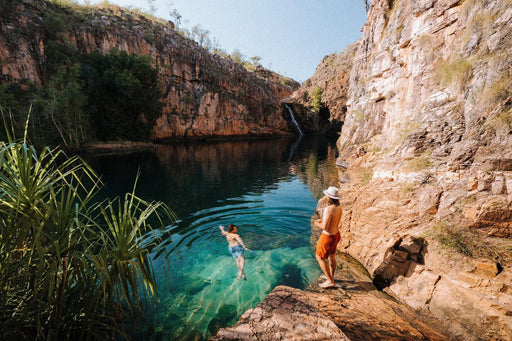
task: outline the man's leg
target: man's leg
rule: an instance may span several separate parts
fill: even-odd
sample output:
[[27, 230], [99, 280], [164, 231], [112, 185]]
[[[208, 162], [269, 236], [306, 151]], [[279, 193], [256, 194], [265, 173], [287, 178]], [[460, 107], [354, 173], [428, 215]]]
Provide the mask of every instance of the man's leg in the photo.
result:
[[331, 277], [333, 280], [334, 283], [334, 273], [336, 269], [337, 264], [336, 260], [335, 253], [334, 253], [329, 256], [330, 264]]
[[244, 256], [243, 255], [237, 258], [239, 259], [240, 274], [243, 279], [247, 278], [246, 277], [244, 272], [245, 260]]
[[327, 260], [323, 259], [318, 255], [316, 255], [317, 262], [324, 273], [326, 275], [327, 279], [328, 280], [323, 283], [322, 283], [318, 286], [325, 287], [335, 286], [334, 280], [332, 276], [332, 272], [328, 263]]

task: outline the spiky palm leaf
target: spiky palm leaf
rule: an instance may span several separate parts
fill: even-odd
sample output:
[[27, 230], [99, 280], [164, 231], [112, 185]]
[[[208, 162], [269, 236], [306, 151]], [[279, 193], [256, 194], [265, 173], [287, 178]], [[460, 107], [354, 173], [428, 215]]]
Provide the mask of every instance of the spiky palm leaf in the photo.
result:
[[[152, 248], [159, 242], [147, 221], [152, 216], [156, 216], [161, 224], [164, 218], [170, 222], [175, 218], [170, 209], [161, 203], [147, 203], [130, 192], [123, 200], [118, 199], [97, 204], [91, 203], [100, 183], [96, 173], [79, 157], [67, 157], [62, 151], [45, 148], [39, 155], [34, 147], [21, 143], [0, 143], [0, 287], [0, 325], [4, 336], [10, 338], [75, 339], [110, 338], [114, 335], [123, 335], [120, 323], [124, 317], [119, 312], [120, 304], [129, 307], [132, 317], [141, 312], [146, 300], [155, 301], [157, 296], [154, 274], [150, 257]], [[146, 290], [140, 295], [140, 286]]]

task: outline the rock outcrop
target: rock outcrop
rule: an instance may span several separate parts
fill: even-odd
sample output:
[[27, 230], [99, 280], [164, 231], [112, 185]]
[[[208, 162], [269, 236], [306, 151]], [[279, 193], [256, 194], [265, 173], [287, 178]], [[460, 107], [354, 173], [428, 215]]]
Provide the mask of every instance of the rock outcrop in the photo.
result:
[[297, 114], [298, 120], [306, 131], [321, 131], [333, 136], [337, 136], [344, 122], [347, 109], [346, 103], [348, 99], [348, 88], [353, 59], [358, 47], [358, 43], [354, 43], [338, 54], [334, 53], [325, 57], [317, 67], [315, 72], [312, 77], [303, 82], [300, 87], [294, 92], [290, 98], [285, 100], [288, 104]]
[[63, 7], [41, 0], [1, 0], [0, 5], [0, 80], [4, 83], [14, 83], [25, 84], [29, 82], [44, 84], [48, 77], [45, 67], [47, 59], [53, 57], [48, 51], [53, 47], [48, 44], [50, 30], [64, 42], [67, 52], [80, 54], [95, 52], [108, 53], [114, 49], [130, 53], [150, 56], [159, 73], [159, 82], [164, 94], [164, 111], [153, 130], [153, 139], [160, 140], [188, 137], [235, 136], [259, 136], [290, 135], [294, 133], [294, 126], [285, 118], [287, 114], [280, 103], [281, 99], [290, 96], [292, 89], [279, 83], [279, 75], [259, 67], [255, 72], [249, 72], [241, 65], [208, 52], [193, 41], [183, 37], [175, 30], [173, 23], [163, 23], [143, 15], [114, 6], [106, 7]]
[[294, 104], [299, 104], [304, 108], [311, 108], [314, 91], [321, 91], [321, 102], [329, 112], [329, 121], [342, 122], [345, 120], [345, 114], [347, 110], [346, 103], [348, 99], [348, 89], [353, 60], [359, 44], [355, 43], [347, 47], [342, 53], [335, 53], [324, 57], [320, 64], [317, 67], [313, 76], [302, 83], [300, 87], [293, 93], [291, 98]]
[[420, 314], [436, 319], [453, 338], [469, 340], [512, 339], [512, 241], [511, 237], [512, 215], [512, 140], [512, 6], [509, 0], [428, 0], [414, 1], [372, 0], [363, 33], [354, 56], [346, 98], [338, 103], [347, 105], [347, 111], [338, 144], [340, 153], [339, 164], [349, 168], [339, 170], [339, 184], [343, 193], [344, 219], [342, 248], [361, 262], [371, 274], [375, 285], [408, 304]]
[[304, 291], [284, 286], [277, 286], [257, 308], [246, 311], [234, 327], [220, 330], [212, 340], [306, 340], [421, 340], [446, 340], [447, 336], [420, 319], [412, 309], [393, 300], [387, 295], [377, 290], [371, 283], [371, 279], [359, 264], [341, 252], [337, 256], [340, 270], [335, 274], [335, 281], [338, 287], [333, 289], [320, 289], [316, 283]]

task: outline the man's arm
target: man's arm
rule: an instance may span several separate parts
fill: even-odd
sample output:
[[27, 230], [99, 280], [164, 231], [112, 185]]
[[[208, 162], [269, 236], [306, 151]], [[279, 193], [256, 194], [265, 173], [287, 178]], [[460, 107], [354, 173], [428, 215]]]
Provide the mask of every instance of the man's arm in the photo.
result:
[[224, 226], [220, 225], [219, 227], [221, 231], [222, 234], [225, 235], [227, 234], [225, 230], [224, 231]]
[[241, 244], [244, 249], [247, 249], [240, 236], [239, 235], [235, 235], [235, 239]]

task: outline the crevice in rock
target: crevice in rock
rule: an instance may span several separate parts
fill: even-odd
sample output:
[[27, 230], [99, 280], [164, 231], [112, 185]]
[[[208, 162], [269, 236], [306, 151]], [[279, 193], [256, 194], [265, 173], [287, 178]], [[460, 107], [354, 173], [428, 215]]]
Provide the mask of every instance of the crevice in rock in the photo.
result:
[[502, 265], [498, 262], [496, 263], [497, 271], [497, 275], [501, 273], [504, 270]]
[[378, 266], [374, 272], [373, 284], [380, 290], [382, 290], [393, 282], [393, 280], [399, 276], [408, 276], [413, 269], [418, 265], [424, 265], [424, 256], [427, 251], [427, 244], [425, 239], [408, 236], [400, 238], [385, 252], [384, 261]]
[[437, 283], [440, 281], [441, 277], [442, 276], [438, 276], [436, 280], [433, 285], [432, 290], [431, 290], [427, 299], [425, 302], [425, 304], [427, 307], [430, 303], [432, 299], [434, 292], [436, 289]]

